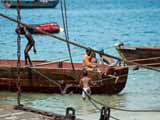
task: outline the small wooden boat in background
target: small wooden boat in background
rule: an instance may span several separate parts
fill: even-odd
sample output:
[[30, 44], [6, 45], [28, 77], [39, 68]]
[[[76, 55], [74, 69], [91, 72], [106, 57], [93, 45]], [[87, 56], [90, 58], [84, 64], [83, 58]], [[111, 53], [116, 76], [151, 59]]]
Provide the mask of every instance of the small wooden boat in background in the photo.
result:
[[[50, 33], [60, 33], [58, 32], [62, 31], [62, 27], [61, 29], [60, 27], [57, 23], [51, 22], [49, 23], [38, 24], [30, 25], [30, 26], [36, 29], [27, 28], [30, 33], [33, 34], [41, 34], [37, 31], [35, 30], [40, 30]], [[24, 34], [23, 28], [21, 27], [17, 27], [16, 30], [16, 32], [20, 32], [20, 34]]]
[[[25, 61], [21, 60], [20, 75], [20, 83], [22, 91], [40, 92], [57, 93], [61, 93], [60, 88], [67, 93], [71, 92], [76, 93], [80, 93], [81, 91], [79, 84], [79, 80], [81, 79], [82, 75], [82, 64], [80, 63], [74, 63], [75, 69], [73, 71], [72, 66], [70, 62], [58, 61], [60, 62], [50, 62], [38, 60], [39, 61], [32, 61], [33, 65], [33, 67], [26, 67], [24, 66], [24, 62]], [[103, 93], [112, 94], [116, 94], [123, 90], [126, 84], [128, 75], [128, 67], [120, 66], [116, 66], [112, 68], [114, 68], [111, 76], [118, 76], [118, 80], [114, 77], [106, 76], [107, 77], [102, 76], [103, 71], [109, 66], [102, 64], [97, 65], [102, 72], [98, 71], [89, 71], [89, 76], [91, 77], [92, 81], [91, 87], [92, 93], [96, 93], [100, 94]], [[17, 60], [11, 60], [1, 59], [0, 62], [0, 90], [7, 90], [16, 91], [17, 89], [16, 82], [17, 84]]]
[[[55, 8], [56, 6], [59, 2], [59, 0], [33, 0], [35, 1], [27, 0], [23, 0], [25, 1], [20, 1], [20, 8]], [[5, 7], [10, 8], [16, 8], [17, 6], [17, 1], [15, 0], [2, 0], [3, 3]]]
[[156, 67], [160, 67], [160, 46], [151, 47], [151, 46], [140, 47], [130, 46], [126, 46], [122, 44], [120, 44], [116, 46], [116, 48], [119, 53], [121, 57], [126, 63], [126, 64], [130, 65], [134, 65], [133, 64], [132, 62], [144, 65]]

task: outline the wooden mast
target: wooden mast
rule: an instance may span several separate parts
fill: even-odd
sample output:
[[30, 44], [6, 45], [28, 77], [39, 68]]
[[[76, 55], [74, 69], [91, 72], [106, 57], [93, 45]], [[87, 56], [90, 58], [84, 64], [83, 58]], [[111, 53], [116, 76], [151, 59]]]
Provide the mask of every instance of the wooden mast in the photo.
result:
[[[21, 38], [20, 33], [17, 33], [17, 103], [19, 107], [21, 105], [20, 101], [21, 97], [21, 93], [20, 78], [20, 69], [21, 65], [20, 61], [21, 53], [21, 47], [20, 43], [21, 45], [20, 41], [21, 43]], [[21, 20], [20, 13], [20, 0], [17, 0], [17, 21], [22, 21]], [[20, 26], [20, 22], [18, 22], [17, 25], [19, 28]]]

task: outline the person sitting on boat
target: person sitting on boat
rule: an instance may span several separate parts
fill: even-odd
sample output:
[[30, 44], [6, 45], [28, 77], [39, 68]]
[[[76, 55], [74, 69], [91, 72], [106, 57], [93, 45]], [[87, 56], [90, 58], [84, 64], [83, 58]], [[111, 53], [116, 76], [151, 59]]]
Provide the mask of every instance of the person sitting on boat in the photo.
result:
[[32, 67], [32, 62], [28, 53], [29, 53], [30, 50], [33, 46], [33, 52], [36, 53], [35, 42], [31, 34], [27, 29], [26, 27], [23, 27], [24, 33], [24, 35], [28, 41], [27, 45], [26, 46], [24, 51], [25, 59], [25, 65], [29, 64], [28, 63], [29, 60], [30, 67], [31, 65]]
[[102, 48], [100, 55], [99, 53], [100, 57], [101, 64], [105, 64], [104, 63], [111, 67], [116, 66], [117, 65], [119, 61], [115, 60], [112, 58], [105, 55], [104, 54], [104, 50]]
[[106, 63], [107, 65], [107, 66], [103, 72], [102, 73], [102, 78], [106, 78], [107, 76], [115, 79], [115, 84], [117, 84], [119, 77], [119, 76], [114, 75], [115, 68], [113, 67], [118, 65], [117, 64], [120, 62], [118, 61], [117, 61], [107, 56], [103, 55], [104, 54], [104, 50], [102, 48], [100, 56], [101, 62], [102, 64]]
[[92, 51], [91, 54], [90, 62], [96, 65], [98, 62], [97, 58], [96, 57], [96, 53]]
[[91, 92], [90, 86], [89, 86], [91, 79], [92, 78], [88, 77], [88, 71], [85, 69], [83, 69], [83, 75], [81, 79], [80, 80], [80, 86], [82, 89], [82, 97], [84, 101], [86, 98], [86, 93], [89, 98], [90, 98]]
[[95, 71], [101, 72], [99, 68], [98, 67], [98, 59], [96, 58], [96, 54], [93, 50], [91, 53], [91, 56], [90, 61], [92, 65], [95, 65], [93, 69]]
[[96, 65], [92, 63], [91, 62], [91, 55], [92, 51], [91, 48], [87, 48], [89, 49], [86, 49], [86, 52], [83, 58], [83, 65], [82, 63], [83, 67], [84, 68], [88, 70], [93, 70], [91, 69], [96, 68]]

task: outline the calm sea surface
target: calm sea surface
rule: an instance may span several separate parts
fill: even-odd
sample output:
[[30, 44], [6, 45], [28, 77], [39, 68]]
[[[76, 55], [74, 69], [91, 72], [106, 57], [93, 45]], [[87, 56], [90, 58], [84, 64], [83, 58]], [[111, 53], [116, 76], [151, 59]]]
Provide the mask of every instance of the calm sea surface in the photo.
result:
[[[160, 46], [160, 0], [67, 0], [68, 14], [68, 21], [70, 40], [93, 48], [98, 50], [104, 48], [106, 52], [117, 57], [118, 55], [114, 47], [115, 43], [123, 42], [128, 45], [147, 46]], [[160, 73], [145, 69], [141, 69], [138, 71], [133, 71], [130, 69], [127, 85], [123, 91], [119, 94], [110, 96], [106, 95], [93, 95], [94, 98], [108, 105], [121, 108], [136, 109], [160, 109]], [[46, 94], [24, 93], [22, 95], [22, 103], [26, 105], [45, 110], [58, 113], [65, 114], [65, 108], [71, 106], [75, 108], [77, 116], [80, 118], [88, 120], [97, 120], [99, 117], [99, 111], [88, 101], [83, 101], [80, 95], [66, 95], [62, 96], [57, 94]], [[65, 43], [49, 37], [38, 35], [33, 35], [34, 39], [36, 40], [37, 54], [35, 55], [31, 52], [32, 59], [37, 59], [54, 60], [68, 57], [67, 47]], [[10, 21], [0, 17], [0, 59], [16, 59], [16, 35], [15, 30], [16, 24]], [[30, 24], [34, 24], [48, 22], [57, 22], [62, 27], [62, 22], [60, 4], [54, 9], [29, 9], [21, 10], [22, 21]], [[0, 102], [16, 103], [16, 93], [8, 92], [0, 92]], [[84, 51], [85, 50], [72, 46], [71, 46], [73, 58], [75, 62], [81, 61]], [[12, 9], [5, 9], [0, 2], [0, 12], [10, 16], [16, 18], [16, 10]], [[21, 46], [22, 60], [23, 58], [23, 51], [26, 44], [25, 38], [22, 35]], [[64, 37], [64, 32], [56, 35], [59, 36]]]

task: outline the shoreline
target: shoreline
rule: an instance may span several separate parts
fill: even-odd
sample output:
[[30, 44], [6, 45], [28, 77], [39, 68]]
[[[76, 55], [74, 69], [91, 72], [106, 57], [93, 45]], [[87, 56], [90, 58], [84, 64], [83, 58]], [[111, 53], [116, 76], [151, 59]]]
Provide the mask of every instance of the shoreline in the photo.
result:
[[3, 120], [14, 120], [12, 119], [17, 120], [29, 120], [27, 119], [34, 120], [64, 120], [65, 116], [64, 115], [60, 115], [44, 111], [42, 111], [40, 110], [27, 107], [20, 107], [15, 105], [9, 104], [4, 104], [0, 103], [0, 119]]
[[[52, 116], [54, 113], [50, 114], [52, 117], [44, 116], [46, 115], [41, 115], [40, 112], [35, 113], [35, 112], [33, 111], [37, 109], [33, 109], [30, 111], [23, 110], [19, 110], [15, 109], [15, 105], [10, 104], [6, 104], [0, 103], [0, 119], [3, 120], [7, 120], [5, 119], [12, 120], [14, 119], [19, 120], [29, 120], [27, 119], [34, 120], [32, 119], [37, 120], [56, 120], [56, 119], [60, 120], [64, 120], [64, 116], [62, 116], [62, 114], [60, 119], [55, 117], [55, 116]], [[111, 116], [117, 118], [117, 119], [130, 120], [160, 120], [160, 116], [159, 112], [128, 112], [112, 110], [111, 112]], [[47, 113], [46, 111], [45, 113]], [[56, 113], [55, 115], [57, 115]]]

